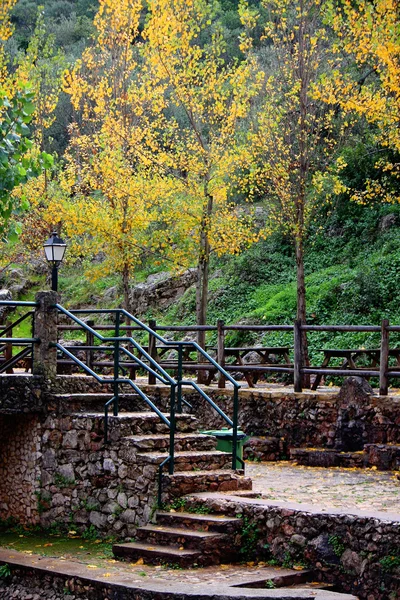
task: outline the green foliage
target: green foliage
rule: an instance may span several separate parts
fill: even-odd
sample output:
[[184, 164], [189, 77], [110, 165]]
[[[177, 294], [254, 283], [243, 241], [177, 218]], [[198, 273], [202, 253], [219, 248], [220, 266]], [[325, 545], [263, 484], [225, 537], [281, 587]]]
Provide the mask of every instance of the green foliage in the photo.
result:
[[333, 551], [336, 556], [340, 558], [344, 552], [345, 550], [345, 546], [340, 536], [336, 535], [331, 535], [329, 538], [329, 543], [332, 547]]
[[63, 488], [68, 487], [75, 484], [75, 480], [71, 478], [69, 478], [59, 473], [56, 473], [54, 477], [54, 482], [59, 488]]
[[[10, 194], [17, 186], [40, 173], [42, 169], [49, 168], [53, 165], [53, 157], [43, 152], [38, 154], [37, 158], [33, 158], [29, 153], [33, 149], [33, 144], [29, 138], [30, 132], [28, 125], [35, 110], [34, 97], [33, 93], [26, 89], [19, 89], [11, 99], [7, 98], [0, 87], [0, 212], [0, 231], [4, 232], [13, 213], [17, 215], [28, 208], [29, 204], [25, 198], [16, 206]], [[18, 223], [14, 228], [14, 235], [20, 232]]]
[[9, 566], [7, 563], [1, 566], [0, 567], [0, 579], [5, 579], [11, 576], [11, 571]]
[[270, 579], [265, 582], [265, 587], [268, 589], [275, 589], [276, 587], [276, 585], [272, 579]]
[[240, 554], [244, 560], [250, 560], [254, 557], [256, 553], [259, 536], [259, 532], [256, 521], [251, 521], [247, 516], [241, 516], [243, 524], [241, 532], [241, 543]]
[[94, 541], [99, 539], [99, 534], [98, 530], [93, 526], [95, 525], [91, 525], [85, 529], [82, 533], [81, 537], [85, 540], [90, 541]]
[[384, 573], [389, 573], [391, 572], [398, 567], [400, 567], [400, 555], [396, 553], [392, 555], [388, 555], [382, 558], [379, 562], [381, 568]]

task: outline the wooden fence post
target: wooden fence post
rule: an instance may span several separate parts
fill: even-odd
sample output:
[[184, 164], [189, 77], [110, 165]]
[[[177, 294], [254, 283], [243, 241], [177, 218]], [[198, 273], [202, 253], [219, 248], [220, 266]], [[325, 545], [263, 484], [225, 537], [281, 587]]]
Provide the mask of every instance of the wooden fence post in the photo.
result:
[[296, 320], [294, 323], [294, 392], [302, 392], [302, 340], [301, 321]]
[[388, 332], [389, 320], [387, 319], [383, 319], [381, 327], [381, 336], [380, 359], [380, 366], [379, 389], [379, 395], [388, 395], [388, 373], [387, 375], [389, 364], [388, 365], [389, 355], [389, 330]]
[[[217, 362], [221, 367], [225, 367], [225, 342], [224, 321], [219, 319], [217, 322]], [[219, 372], [218, 383], [218, 388], [225, 388], [225, 378], [223, 374]]]
[[[155, 360], [157, 360], [156, 337], [149, 333], [148, 351], [151, 357]], [[149, 372], [148, 379], [148, 384], [152, 385], [156, 384], [156, 379], [153, 374]], [[149, 320], [149, 326], [154, 332], [156, 329], [156, 320]], [[149, 366], [153, 369], [152, 365]]]

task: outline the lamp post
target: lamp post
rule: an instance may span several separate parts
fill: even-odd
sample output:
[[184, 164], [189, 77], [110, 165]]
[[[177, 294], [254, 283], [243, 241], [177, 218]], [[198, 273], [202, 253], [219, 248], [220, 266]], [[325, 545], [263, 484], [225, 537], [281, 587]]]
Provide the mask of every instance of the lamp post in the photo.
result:
[[45, 255], [47, 260], [52, 266], [52, 284], [51, 289], [54, 291], [58, 291], [58, 269], [64, 257], [66, 246], [65, 242], [58, 236], [57, 232], [53, 232], [48, 240], [45, 242], [44, 247]]

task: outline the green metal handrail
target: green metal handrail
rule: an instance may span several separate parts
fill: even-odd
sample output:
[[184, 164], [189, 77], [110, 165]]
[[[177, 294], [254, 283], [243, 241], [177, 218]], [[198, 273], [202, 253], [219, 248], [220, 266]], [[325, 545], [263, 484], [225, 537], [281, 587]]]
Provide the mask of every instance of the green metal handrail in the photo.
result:
[[[124, 309], [120, 311], [128, 318], [157, 339], [166, 346], [178, 346], [179, 350], [178, 355], [178, 397], [177, 402], [179, 411], [181, 410], [182, 400], [182, 393], [181, 388], [182, 384], [190, 385], [217, 411], [232, 428], [232, 469], [236, 470], [236, 464], [238, 460], [244, 466], [243, 460], [237, 456], [237, 439], [239, 402], [238, 391], [241, 387], [232, 376], [207, 353], [197, 342], [191, 341], [174, 342], [166, 339], [157, 333], [145, 324]], [[232, 383], [234, 392], [233, 399], [233, 419], [231, 420], [203, 391], [196, 383], [190, 380], [182, 381], [182, 348], [185, 347], [191, 346], [210, 362], [216, 370]]]
[[[238, 391], [241, 387], [228, 372], [224, 369], [199, 345], [195, 342], [173, 342], [164, 338], [124, 309], [84, 309], [69, 311], [57, 303], [56, 308], [98, 339], [103, 342], [113, 342], [118, 344], [118, 352], [115, 352], [114, 359], [121, 350], [134, 360], [164, 384], [166, 379], [175, 393], [175, 387], [178, 393], [177, 404], [178, 412], [182, 412], [182, 401], [187, 404], [182, 398], [182, 384], [192, 386], [218, 413], [232, 429], [232, 468], [236, 469], [237, 460], [244, 465], [243, 461], [237, 456], [238, 403]], [[128, 336], [121, 336], [105, 337], [74, 315], [77, 314], [97, 314], [95, 313], [106, 314], [115, 313], [118, 325], [121, 314], [138, 325], [143, 330], [154, 336], [166, 346], [178, 346], [179, 350], [178, 371], [178, 380], [173, 379], [136, 340]], [[182, 349], [186, 346], [191, 346], [206, 358], [216, 370], [220, 372], [226, 379], [232, 383], [234, 391], [233, 414], [233, 419], [229, 418], [196, 383], [190, 380], [182, 381]], [[128, 342], [136, 348], [149, 362], [153, 369], [141, 361], [126, 349], [120, 346], [120, 342]], [[115, 393], [114, 406], [118, 406], [118, 389], [114, 388]], [[170, 471], [174, 468], [172, 456], [169, 466]], [[172, 455], [173, 450], [171, 445], [169, 454]], [[116, 361], [114, 372], [117, 367], [118, 361]]]

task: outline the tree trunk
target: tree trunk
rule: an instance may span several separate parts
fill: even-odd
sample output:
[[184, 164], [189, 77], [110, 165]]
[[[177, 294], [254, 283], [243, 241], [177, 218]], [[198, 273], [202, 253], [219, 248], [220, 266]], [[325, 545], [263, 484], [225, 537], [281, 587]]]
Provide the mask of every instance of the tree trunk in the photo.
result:
[[[124, 296], [123, 305], [124, 309], [131, 314], [130, 305], [131, 307], [130, 300], [130, 281], [129, 266], [126, 262], [123, 267], [122, 275], [123, 291], [123, 298]], [[132, 329], [128, 329], [125, 336], [132, 337]], [[127, 319], [123, 319], [129, 326], [130, 321]]]
[[[296, 259], [297, 281], [297, 314], [296, 319], [303, 324], [306, 324], [306, 290], [305, 283], [304, 258], [303, 237], [299, 236], [296, 240], [295, 244], [296, 246]], [[301, 359], [302, 365], [309, 365], [307, 332], [303, 331], [301, 338], [301, 344], [302, 350]], [[303, 375], [303, 387], [310, 387], [310, 379], [309, 375]]]
[[[209, 221], [212, 212], [213, 204], [213, 197], [206, 192], [207, 201], [204, 208], [202, 218], [200, 234], [200, 247], [196, 288], [196, 325], [207, 325], [207, 320], [208, 294], [210, 246], [208, 233]], [[204, 350], [206, 346], [206, 331], [198, 331], [197, 338], [197, 342]], [[200, 371], [198, 375], [198, 382], [203, 383], [206, 379], [204, 371]], [[199, 362], [204, 362], [204, 358], [199, 354], [198, 359]], [[207, 183], [205, 187], [207, 191]]]
[[[309, 111], [309, 100], [308, 96], [309, 82], [309, 76], [306, 59], [306, 17], [304, 11], [304, 2], [300, 0], [300, 6], [298, 60], [298, 70], [300, 82], [299, 98], [300, 102], [299, 142], [299, 186], [296, 204], [296, 227], [295, 242], [297, 277], [297, 320], [306, 325], [306, 294], [304, 264], [305, 208], [307, 191], [306, 187], [310, 166], [308, 141], [309, 129], [308, 121]], [[309, 365], [307, 334], [304, 330], [301, 336], [301, 344], [302, 348], [301, 359], [302, 365]], [[306, 374], [303, 378], [303, 387], [310, 387], [310, 376]]]

